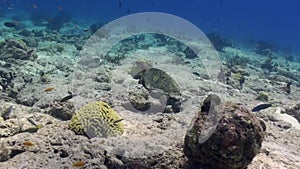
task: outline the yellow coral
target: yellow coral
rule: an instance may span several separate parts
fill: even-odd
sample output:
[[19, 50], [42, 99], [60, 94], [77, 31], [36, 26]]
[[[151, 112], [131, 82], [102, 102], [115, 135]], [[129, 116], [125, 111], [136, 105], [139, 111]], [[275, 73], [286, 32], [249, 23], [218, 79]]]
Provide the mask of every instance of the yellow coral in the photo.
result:
[[69, 123], [69, 128], [77, 134], [81, 134], [86, 135], [91, 138], [96, 137], [106, 137], [119, 135], [123, 134], [124, 130], [124, 126], [121, 122], [119, 115], [106, 103], [102, 101], [95, 101], [97, 102], [92, 102], [87, 104], [80, 108], [72, 118]]

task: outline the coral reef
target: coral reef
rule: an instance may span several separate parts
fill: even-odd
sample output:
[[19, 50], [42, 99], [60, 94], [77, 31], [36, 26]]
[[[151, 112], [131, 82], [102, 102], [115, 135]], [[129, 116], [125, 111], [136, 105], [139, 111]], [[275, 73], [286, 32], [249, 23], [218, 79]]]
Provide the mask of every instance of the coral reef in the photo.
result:
[[107, 103], [100, 101], [95, 101], [97, 102], [92, 102], [85, 105], [81, 108], [76, 113], [72, 118], [69, 123], [69, 128], [75, 132], [77, 134], [86, 135], [90, 138], [97, 137], [108, 137], [115, 136], [121, 134], [124, 132], [123, 125], [120, 121], [121, 118], [119, 116]]
[[[210, 166], [206, 167], [203, 163], [210, 162], [232, 168], [245, 166], [252, 160], [247, 169], [270, 168], [284, 168], [299, 169], [300, 127], [299, 123], [300, 63], [287, 61], [298, 60], [296, 53], [279, 53], [276, 48], [257, 46], [257, 54], [249, 49], [231, 47], [217, 47], [224, 65], [219, 77], [225, 83], [216, 83], [210, 77], [201, 61], [206, 55], [211, 64], [211, 47], [201, 42], [190, 40], [191, 44], [200, 47], [199, 57], [188, 47], [176, 39], [160, 34], [145, 33], [132, 36], [113, 47], [106, 58], [96, 50], [108, 47], [104, 40], [110, 35], [103, 33], [95, 43], [95, 50], [86, 50], [84, 45], [86, 41], [101, 25], [93, 25], [88, 21], [81, 21], [76, 18], [71, 22], [58, 23], [55, 17], [31, 15], [33, 24], [29, 23], [26, 16], [22, 19], [7, 15], [3, 19], [0, 34], [4, 42], [0, 42], [0, 162], [0, 168], [63, 168], [102, 168], [189, 169], [204, 169], [217, 168]], [[271, 107], [249, 115], [242, 105], [231, 103], [221, 104], [218, 97], [212, 96], [203, 102], [199, 118], [192, 121], [193, 129], [200, 123], [204, 121], [206, 112], [211, 109], [221, 112], [223, 119], [219, 121], [216, 133], [204, 143], [197, 142], [190, 152], [201, 152], [201, 163], [196, 155], [186, 157], [182, 149], [188, 150], [183, 138], [201, 99], [209, 93], [220, 93], [220, 96], [234, 102], [244, 103], [251, 108], [267, 99], [262, 91], [268, 92], [268, 101], [276, 103], [276, 107]], [[83, 115], [75, 114], [74, 106], [78, 106], [90, 101], [93, 96], [108, 103], [122, 116], [109, 121], [103, 110], [113, 110], [108, 108], [90, 111], [85, 107]], [[267, 127], [263, 143], [258, 155], [251, 159], [259, 145], [260, 139], [254, 140], [258, 122], [252, 115], [263, 118]], [[91, 70], [73, 68], [79, 49], [86, 58], [81, 66], [88, 66]], [[70, 75], [80, 69], [78, 85], [74, 83], [70, 90]], [[25, 52], [31, 52], [39, 54], [30, 58]], [[115, 125], [123, 125], [120, 132], [115, 131]], [[177, 81], [180, 86], [181, 92], [174, 92], [173, 87], [178, 90]], [[154, 107], [158, 113], [147, 113]], [[198, 127], [202, 134], [209, 130]], [[152, 68], [160, 68], [168, 73], [154, 70]], [[125, 104], [130, 104], [133, 110], [125, 108]], [[126, 34], [127, 28], [119, 30]], [[220, 71], [220, 66], [214, 67], [216, 71]], [[74, 128], [69, 127], [72, 120]], [[265, 70], [271, 72], [266, 76]], [[243, 142], [246, 148], [241, 149]], [[226, 41], [219, 36], [221, 42]], [[72, 93], [65, 94], [72, 89]], [[248, 155], [249, 159], [242, 159]], [[127, 29], [136, 29], [134, 26]], [[94, 137], [107, 137], [90, 139]], [[53, 28], [48, 28], [54, 23]], [[265, 64], [261, 70], [261, 64]], [[139, 114], [134, 110], [140, 110]]]
[[5, 40], [5, 41], [0, 43], [0, 48], [1, 52], [0, 55], [0, 59], [4, 60], [5, 61], [9, 59], [13, 59], [30, 60], [34, 60], [38, 57], [34, 50], [33, 49], [29, 49], [24, 42], [20, 40], [6, 39]]
[[[221, 103], [214, 97], [210, 97], [210, 99], [206, 99], [201, 108], [201, 110], [198, 114], [197, 118], [192, 127], [187, 133], [185, 137], [184, 152], [187, 157], [192, 161], [215, 168], [230, 169], [244, 169], [250, 164], [252, 160], [259, 152], [264, 136], [265, 126], [264, 122], [259, 119], [249, 110], [244, 105], [229, 102]], [[222, 116], [218, 122], [216, 129], [208, 139], [204, 142], [200, 140], [200, 133], [205, 132], [206, 128], [204, 124], [206, 120], [211, 120], [207, 113], [208, 109]]]

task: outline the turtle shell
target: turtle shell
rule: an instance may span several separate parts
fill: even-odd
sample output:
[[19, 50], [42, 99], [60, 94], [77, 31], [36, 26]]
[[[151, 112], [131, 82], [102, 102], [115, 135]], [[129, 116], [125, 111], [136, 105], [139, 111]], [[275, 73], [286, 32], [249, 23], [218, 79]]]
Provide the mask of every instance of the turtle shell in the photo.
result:
[[156, 68], [149, 68], [140, 72], [140, 79], [139, 83], [143, 84], [143, 85], [146, 89], [151, 90], [159, 89], [166, 93], [167, 95], [172, 96], [180, 96], [180, 88], [179, 86], [168, 74], [161, 70]]
[[172, 112], [176, 113], [180, 112], [181, 106], [181, 97], [180, 88], [178, 84], [173, 80], [171, 76], [168, 75], [168, 74], [161, 70], [156, 68], [148, 68], [138, 73], [134, 78], [139, 79], [139, 83], [143, 85], [148, 91], [158, 91], [162, 92], [166, 95], [167, 99], [167, 106], [170, 105], [171, 107], [170, 111], [166, 106], [166, 108], [164, 112]]

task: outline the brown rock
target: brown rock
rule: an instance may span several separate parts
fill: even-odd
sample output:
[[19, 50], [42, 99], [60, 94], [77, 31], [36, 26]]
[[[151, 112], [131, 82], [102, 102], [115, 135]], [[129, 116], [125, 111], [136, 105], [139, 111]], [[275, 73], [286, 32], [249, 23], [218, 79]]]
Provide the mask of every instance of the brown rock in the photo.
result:
[[[265, 126], [263, 122], [244, 106], [240, 104], [227, 102], [221, 104], [216, 97], [209, 96], [212, 104], [208, 104], [209, 99], [205, 101], [192, 128], [187, 133], [185, 137], [184, 153], [191, 161], [202, 164], [211, 168], [235, 169], [239, 168], [240, 169], [246, 168], [248, 164], [250, 164], [253, 158], [257, 155], [263, 141]], [[207, 140], [201, 140], [201, 133], [205, 132], [208, 128], [204, 125], [206, 121], [213, 120], [216, 116], [220, 116], [215, 129], [211, 135]], [[210, 109], [215, 116], [212, 118], [208, 115], [205, 104], [210, 105]]]

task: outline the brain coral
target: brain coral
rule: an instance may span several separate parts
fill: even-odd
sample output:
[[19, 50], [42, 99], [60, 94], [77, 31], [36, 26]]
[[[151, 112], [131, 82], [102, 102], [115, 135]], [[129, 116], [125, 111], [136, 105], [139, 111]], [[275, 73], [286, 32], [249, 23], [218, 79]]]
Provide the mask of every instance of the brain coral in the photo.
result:
[[121, 118], [119, 116], [107, 103], [100, 101], [95, 101], [97, 102], [92, 102], [85, 105], [78, 110], [72, 118], [69, 123], [69, 128], [77, 134], [87, 135], [89, 138], [98, 137], [109, 137], [123, 134], [124, 130], [123, 125], [121, 122]]

